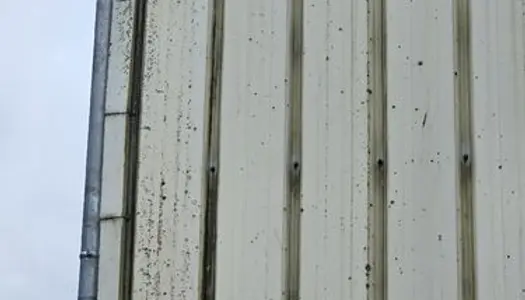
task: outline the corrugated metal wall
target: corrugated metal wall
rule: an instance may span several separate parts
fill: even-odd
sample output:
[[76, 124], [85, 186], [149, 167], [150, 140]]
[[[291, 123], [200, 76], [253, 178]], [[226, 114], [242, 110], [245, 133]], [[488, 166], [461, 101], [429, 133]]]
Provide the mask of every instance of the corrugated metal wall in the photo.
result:
[[106, 124], [99, 299], [256, 300], [366, 300], [482, 300], [525, 299], [525, 0], [172, 0], [121, 0], [114, 3]]

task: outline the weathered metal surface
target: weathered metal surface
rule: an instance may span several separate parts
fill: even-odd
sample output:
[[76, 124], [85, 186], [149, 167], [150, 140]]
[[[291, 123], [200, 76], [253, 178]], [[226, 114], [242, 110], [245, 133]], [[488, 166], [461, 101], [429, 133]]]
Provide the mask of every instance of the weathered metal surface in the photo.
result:
[[135, 6], [135, 1], [115, 1], [113, 5], [109, 54], [108, 84], [106, 89], [105, 118], [104, 153], [104, 161], [103, 166], [101, 208], [100, 214], [101, 220], [101, 238], [100, 243], [101, 247], [99, 265], [98, 300], [105, 300], [120, 299], [122, 295], [121, 283], [123, 262], [124, 230], [126, 223], [125, 213], [126, 163], [126, 136], [128, 117], [128, 103], [130, 88], [132, 41]]
[[219, 182], [216, 299], [280, 299], [282, 290], [283, 236], [285, 193], [285, 82], [286, 25], [287, 6], [285, 1], [227, 0], [224, 28], [224, 56], [222, 78], [221, 136]]
[[133, 39], [133, 34], [135, 18], [136, 0], [128, 1], [114, 1], [113, 10], [112, 26], [111, 31], [109, 55], [108, 82], [107, 89], [106, 114], [126, 113], [128, 110], [128, 106], [132, 57]]
[[525, 201], [525, 179], [523, 175], [525, 164], [525, 4], [521, 1], [485, 1], [471, 1], [472, 75], [471, 80], [472, 86], [473, 123], [475, 154], [474, 160], [475, 170], [475, 223], [477, 259], [476, 263], [478, 296], [478, 300], [501, 299], [525, 299]]
[[[99, 293], [100, 300], [126, 298], [131, 287], [131, 299], [243, 300], [350, 299], [360, 300], [451, 299], [464, 300], [525, 299], [525, 240], [522, 233], [525, 207], [521, 200], [525, 183], [520, 174], [525, 165], [524, 144], [520, 128], [525, 127], [525, 5], [519, 1], [450, 1], [267, 0], [186, 0], [141, 1], [135, 12], [136, 1], [115, 1], [107, 96], [101, 218], [101, 245]], [[146, 26], [143, 39], [137, 28]]]
[[120, 299], [120, 282], [121, 276], [123, 236], [125, 222], [124, 215], [124, 189], [126, 120], [127, 116], [123, 114], [106, 116], [105, 135], [105, 143], [102, 194], [101, 221], [101, 245], [99, 269], [100, 275], [98, 296], [100, 300]]
[[431, 0], [427, 1], [386, 1], [387, 21], [387, 42], [388, 156], [387, 169], [388, 231], [387, 235], [388, 245], [388, 299], [458, 299], [457, 234], [456, 208], [457, 188], [454, 94], [454, 70], [453, 8], [452, 1]]
[[367, 235], [367, 187], [368, 151], [367, 63], [367, 2], [342, 0], [330, 1], [306, 0], [304, 20], [304, 56], [303, 117], [302, 178], [300, 298], [306, 300], [329, 299], [349, 299], [362, 300], [366, 299]]
[[201, 222], [204, 169], [202, 160], [205, 149], [203, 138], [205, 128], [206, 62], [208, 34], [208, 1], [203, 0], [187, 1], [148, 1], [146, 9], [144, 44], [144, 67], [143, 71], [139, 150], [135, 228], [135, 248], [133, 272], [133, 299], [198, 299], [201, 252]]

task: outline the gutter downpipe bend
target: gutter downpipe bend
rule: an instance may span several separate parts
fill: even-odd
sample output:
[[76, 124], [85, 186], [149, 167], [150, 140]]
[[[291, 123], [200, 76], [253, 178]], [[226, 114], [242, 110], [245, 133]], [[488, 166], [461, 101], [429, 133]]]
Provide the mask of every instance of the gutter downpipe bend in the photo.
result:
[[81, 242], [78, 300], [96, 300], [98, 292], [98, 272], [100, 237], [100, 214], [104, 134], [104, 128], [106, 93], [112, 9], [112, 0], [96, 0], [96, 12], [94, 48], [91, 85], [90, 108], [86, 168], [85, 187], [83, 209], [82, 233]]

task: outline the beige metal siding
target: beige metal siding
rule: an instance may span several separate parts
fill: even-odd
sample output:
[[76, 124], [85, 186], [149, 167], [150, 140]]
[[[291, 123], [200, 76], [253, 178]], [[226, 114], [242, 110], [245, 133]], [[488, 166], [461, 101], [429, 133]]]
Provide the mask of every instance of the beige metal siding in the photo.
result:
[[525, 181], [521, 174], [525, 166], [525, 10], [523, 1], [461, 0], [393, 1], [335, 0], [138, 0], [114, 2], [107, 96], [99, 292], [100, 300], [176, 299], [181, 300], [320, 300], [417, 300], [506, 300], [525, 299]]
[[222, 74], [220, 122], [220, 149], [217, 217], [216, 290], [217, 299], [279, 299], [282, 289], [282, 279], [283, 209], [285, 202], [285, 78], [286, 26], [287, 5], [285, 1], [234, 0], [225, 2], [224, 29], [224, 56]]
[[456, 193], [458, 182], [456, 171], [457, 162], [454, 113], [454, 70], [453, 9], [452, 1], [400, 1], [387, 1], [387, 40], [386, 44], [387, 100], [387, 141], [388, 145], [387, 172], [387, 245], [388, 299], [456, 299], [458, 292], [456, 223]]
[[201, 224], [203, 180], [203, 160], [205, 123], [206, 63], [208, 36], [208, 12], [207, 0], [194, 0], [181, 3], [174, 1], [151, 1], [147, 3], [145, 19], [143, 72], [141, 80], [142, 92], [139, 135], [137, 185], [135, 224], [132, 299], [197, 299], [199, 292], [199, 272], [201, 253]]
[[367, 118], [368, 113], [367, 98], [367, 34], [366, 1], [328, 1], [308, 0], [305, 4], [304, 27], [304, 73], [302, 130], [303, 134], [302, 153], [303, 165], [302, 172], [300, 278], [300, 298], [306, 300], [329, 299], [366, 299], [366, 278], [365, 270], [367, 258], [367, 187], [368, 141]]
[[476, 152], [475, 159], [475, 207], [477, 263], [476, 267], [480, 300], [499, 299], [525, 299], [525, 178], [523, 174], [525, 165], [525, 3], [521, 1], [491, 1], [485, 0], [472, 3], [472, 89], [474, 144]]

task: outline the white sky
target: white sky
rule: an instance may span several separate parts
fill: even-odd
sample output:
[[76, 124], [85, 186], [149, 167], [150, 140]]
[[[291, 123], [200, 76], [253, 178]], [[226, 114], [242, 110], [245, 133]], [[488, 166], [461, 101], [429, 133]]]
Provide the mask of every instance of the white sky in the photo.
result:
[[83, 199], [84, 170], [90, 84], [95, 0], [24, 0], [2, 0], [0, 11], [0, 219], [0, 299], [26, 300], [41, 299], [70, 300], [76, 298], [82, 203]]

